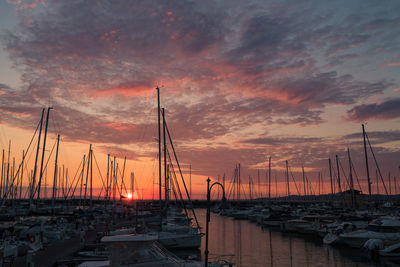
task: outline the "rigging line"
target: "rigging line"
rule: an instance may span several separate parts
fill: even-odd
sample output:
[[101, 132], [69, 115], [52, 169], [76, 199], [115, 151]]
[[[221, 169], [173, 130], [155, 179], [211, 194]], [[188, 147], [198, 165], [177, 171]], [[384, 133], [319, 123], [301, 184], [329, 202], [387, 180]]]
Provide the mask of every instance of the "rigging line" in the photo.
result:
[[228, 191], [227, 189], [228, 194], [226, 194], [226, 198], [229, 199], [231, 195], [232, 193], [233, 195], [233, 187], [232, 180], [234, 180], [234, 175], [236, 174], [233, 174], [231, 178], [231, 181], [228, 181]]
[[180, 189], [179, 184], [177, 180], [176, 174], [173, 166], [171, 157], [170, 156], [168, 148], [167, 151], [168, 156], [171, 166], [174, 176], [175, 180], [173, 179], [172, 179], [174, 184], [174, 182], [175, 182], [177, 186], [179, 194], [180, 194], [181, 203], [183, 207], [187, 218], [189, 218], [189, 216], [186, 206], [183, 201], [183, 196]]
[[368, 136], [367, 133], [365, 133], [366, 137], [367, 140], [370, 148], [370, 150], [373, 156], [377, 169], [381, 179], [383, 185], [387, 196], [388, 195], [389, 195], [383, 178], [378, 164], [374, 153]]
[[[47, 168], [47, 164], [49, 163], [51, 155], [53, 154], [54, 148], [57, 142], [55, 143], [54, 144], [50, 152], [50, 154], [48, 158], [47, 159], [46, 164], [43, 169], [41, 173], [42, 176], [43, 174], [43, 173]], [[38, 183], [38, 186], [35, 187], [35, 192], [32, 194], [35, 195], [38, 189], [39, 185]]]
[[[84, 164], [86, 163], [86, 158], [85, 161], [81, 160], [80, 159], [80, 163], [77, 170], [70, 187], [68, 192], [68, 196], [71, 190], [72, 190], [73, 184], [74, 182], [76, 177], [78, 177], [77, 182], [76, 180], [75, 186], [71, 194], [71, 199], [75, 194], [75, 192], [80, 179], [79, 177], [81, 176], [81, 169], [84, 168]], [[78, 174], [79, 172], [79, 176], [77, 176]]]
[[[191, 209], [195, 219], [195, 220], [199, 230], [200, 228], [200, 226], [196, 216], [190, 196], [184, 180], [183, 176], [178, 159], [175, 151], [171, 136], [166, 122], [165, 122], [165, 126], [167, 131], [170, 143], [173, 150], [174, 155], [181, 177], [186, 193], [188, 200], [191, 205]], [[163, 120], [165, 121], [165, 119]]]
[[296, 190], [299, 196], [301, 195], [298, 187], [293, 175], [291, 168], [291, 166], [289, 166], [289, 171], [291, 175], [291, 176], [296, 188]]
[[82, 161], [80, 161], [80, 163], [76, 172], [71, 183], [71, 186], [69, 186], [68, 190], [66, 195], [68, 196], [72, 188], [73, 184], [75, 180], [79, 170], [80, 170], [82, 163]]
[[[124, 187], [125, 191], [126, 193], [127, 191], [127, 190], [124, 180], [125, 179], [121, 179], [122, 186]], [[122, 174], [120, 169], [118, 169], [118, 171], [120, 175], [120, 177], [124, 178], [124, 176]]]
[[[27, 155], [30, 148], [36, 134], [39, 128], [40, 122], [39, 122], [33, 135], [31, 139], [25, 154], [23, 158], [21, 164], [20, 162], [19, 167], [13, 178], [12, 182], [13, 184], [15, 180], [21, 169], [22, 162], [23, 162], [26, 156], [26, 153]], [[6, 199], [4, 198], [8, 195], [11, 188], [7, 188], [6, 187], [5, 192], [3, 199], [2, 205], [4, 205]]]
[[359, 181], [358, 174], [357, 173], [354, 165], [353, 162], [351, 162], [352, 168], [356, 177], [357, 182], [360, 189], [361, 192], [362, 190], [361, 185]]
[[[24, 155], [26, 156], [23, 161], [24, 162], [24, 166], [23, 166], [25, 169], [26, 170], [30, 171], [29, 170], [28, 166], [29, 160], [30, 160], [32, 155], [34, 151], [35, 150], [31, 150], [29, 153], [29, 155]], [[33, 144], [34, 147], [36, 147], [37, 141], [36, 139]], [[26, 151], [25, 154], [27, 154]]]
[[103, 191], [103, 187], [102, 187], [99, 194], [98, 195], [98, 199], [99, 201], [102, 197], [101, 194]]
[[309, 180], [307, 175], [305, 175], [305, 179], [306, 179], [308, 186], [309, 184], [310, 195], [313, 195], [313, 190], [311, 181]]
[[344, 176], [347, 183], [349, 189], [351, 189], [350, 183], [348, 178], [347, 177], [343, 167], [341, 163], [340, 159], [338, 159], [339, 163], [339, 165], [341, 168], [343, 176]]
[[97, 168], [100, 175], [100, 176], [102, 183], [102, 189], [100, 190], [103, 190], [103, 188], [106, 188], [103, 177], [102, 176], [98, 163], [96, 157], [93, 152], [93, 149], [92, 151], [92, 156], [94, 157]]
[[335, 169], [332, 165], [331, 169], [333, 173], [333, 179], [332, 183], [333, 181], [333, 186], [334, 192], [336, 192], [336, 188], [339, 180], [338, 181], [338, 177]]
[[175, 187], [175, 183], [173, 180], [171, 184], [172, 188], [172, 191], [174, 195], [175, 204], [177, 204], [178, 198], [177, 191], [176, 193], [177, 189]]

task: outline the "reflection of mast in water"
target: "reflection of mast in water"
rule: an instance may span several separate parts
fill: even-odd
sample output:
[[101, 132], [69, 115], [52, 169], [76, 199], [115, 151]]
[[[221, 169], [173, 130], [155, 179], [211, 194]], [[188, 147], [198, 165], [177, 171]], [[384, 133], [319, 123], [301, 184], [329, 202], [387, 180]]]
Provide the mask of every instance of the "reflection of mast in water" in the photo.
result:
[[328, 246], [326, 246], [326, 253], [327, 251], [326, 255], [327, 261], [327, 265], [330, 265], [330, 250]]
[[290, 265], [291, 267], [293, 266], [293, 262], [292, 249], [292, 239], [290, 236], [289, 241], [289, 245], [290, 259]]
[[238, 221], [239, 226], [238, 237], [238, 238], [240, 242], [239, 243], [239, 254], [238, 252], [239, 258], [239, 266], [243, 265], [242, 264], [242, 236], [241, 238], [242, 231], [241, 222], [243, 221]]
[[269, 238], [270, 254], [270, 266], [272, 267], [273, 265], [273, 257], [272, 242], [272, 238], [271, 231], [269, 228]]
[[235, 220], [233, 223], [233, 228], [234, 246], [234, 254], [236, 258], [236, 261], [239, 262], [238, 266], [242, 265], [241, 264], [241, 232], [240, 225], [238, 225], [239, 221]]
[[307, 243], [304, 239], [303, 242], [305, 251], [306, 263], [306, 264], [308, 267], [310, 263], [309, 262], [309, 253], [307, 245]]
[[222, 245], [223, 251], [226, 251], [226, 242], [227, 244], [226, 239], [227, 241], [226, 236], [226, 220], [219, 220], [220, 224], [220, 225], [222, 228]]

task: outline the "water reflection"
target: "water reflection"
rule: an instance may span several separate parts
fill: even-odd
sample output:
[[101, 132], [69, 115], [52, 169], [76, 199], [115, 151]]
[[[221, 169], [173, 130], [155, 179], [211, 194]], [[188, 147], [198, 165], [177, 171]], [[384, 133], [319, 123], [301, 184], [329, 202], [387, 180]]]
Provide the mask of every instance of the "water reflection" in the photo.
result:
[[[210, 260], [218, 258], [219, 255], [224, 255], [223, 259], [228, 259], [231, 254], [231, 261], [235, 262], [238, 266], [341, 266], [378, 266], [362, 256], [359, 250], [349, 248], [339, 249], [323, 245], [321, 241], [310, 239], [305, 239], [304, 236], [298, 236], [268, 229], [263, 229], [255, 224], [245, 220], [237, 220], [227, 217], [211, 214], [209, 244], [210, 256]], [[200, 226], [205, 226], [205, 209], [200, 209], [195, 212], [198, 214]], [[202, 242], [202, 259], [204, 259], [204, 242]]]

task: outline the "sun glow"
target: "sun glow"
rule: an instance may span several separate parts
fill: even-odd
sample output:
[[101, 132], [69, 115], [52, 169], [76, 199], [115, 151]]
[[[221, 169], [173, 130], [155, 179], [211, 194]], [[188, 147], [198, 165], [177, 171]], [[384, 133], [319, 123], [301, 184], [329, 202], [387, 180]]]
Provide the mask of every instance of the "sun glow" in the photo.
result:
[[132, 193], [128, 193], [127, 198], [131, 200], [132, 198], [133, 200], [133, 194]]

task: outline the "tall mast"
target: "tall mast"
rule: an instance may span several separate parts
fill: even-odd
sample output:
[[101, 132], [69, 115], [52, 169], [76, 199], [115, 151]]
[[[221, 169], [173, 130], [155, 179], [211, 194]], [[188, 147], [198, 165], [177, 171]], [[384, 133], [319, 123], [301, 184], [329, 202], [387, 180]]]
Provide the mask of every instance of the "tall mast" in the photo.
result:
[[37, 164], [39, 154], [40, 144], [41, 134], [42, 130], [43, 120], [45, 109], [46, 108], [43, 108], [40, 122], [40, 126], [39, 131], [38, 140], [36, 153], [34, 167], [32, 181], [30, 196], [30, 202], [31, 202], [34, 196], [34, 190], [36, 182]]
[[290, 197], [290, 193], [289, 178], [288, 164], [288, 160], [286, 160], [286, 174], [287, 190], [287, 194], [288, 198]]
[[237, 165], [235, 165], [233, 177], [233, 195], [232, 199], [235, 200], [236, 196], [237, 192], [236, 194], [237, 188], [236, 183], [237, 169]]
[[318, 172], [318, 192], [319, 190], [318, 194], [321, 195], [321, 174], [322, 173]]
[[84, 203], [86, 204], [87, 191], [89, 175], [90, 165], [91, 157], [92, 149], [91, 151], [92, 144], [90, 144], [89, 149], [88, 158], [86, 174], [85, 186], [84, 197]]
[[249, 189], [249, 200], [252, 200], [252, 195], [251, 180], [251, 176], [249, 175], [248, 183]]
[[164, 195], [165, 201], [165, 213], [168, 206], [168, 200], [169, 192], [168, 184], [167, 165], [167, 159], [166, 150], [167, 152], [166, 143], [166, 132], [165, 109], [163, 108], [161, 109], [163, 124], [163, 150], [164, 156], [163, 154], [164, 160], [164, 179], [165, 191], [164, 189], [165, 197]]
[[268, 193], [268, 197], [270, 201], [271, 197], [271, 157], [269, 157], [269, 162], [268, 177], [269, 181], [268, 179], [268, 188], [269, 186]]
[[81, 180], [80, 191], [79, 202], [79, 206], [81, 206], [82, 198], [83, 181], [84, 176], [84, 172], [86, 160], [86, 155], [83, 156], [83, 161], [81, 175]]
[[256, 188], [257, 188], [256, 192], [255, 192], [257, 197], [260, 198], [261, 198], [260, 185], [260, 171], [261, 170], [257, 169], [257, 177], [258, 179]]
[[[8, 159], [7, 157], [7, 166], [6, 183], [6, 197], [8, 197], [9, 187], [9, 182], [10, 178], [9, 180], [10, 170], [10, 156], [11, 144], [11, 140], [9, 140]], [[390, 182], [390, 179], [389, 180]]]
[[334, 193], [333, 191], [333, 187], [332, 172], [331, 159], [329, 158], [328, 160], [329, 166], [330, 182], [331, 187], [331, 191], [332, 197]]
[[68, 168], [66, 168], [66, 174], [65, 178], [66, 188], [67, 188], [65, 196], [65, 200], [67, 200], [69, 192], [68, 177]]
[[342, 192], [341, 188], [340, 173], [339, 166], [339, 162], [338, 155], [336, 155], [336, 163], [337, 167], [338, 183], [339, 192], [341, 193]]
[[109, 190], [109, 169], [110, 165], [109, 167], [110, 163], [110, 154], [108, 154], [107, 157], [107, 171], [106, 186], [105, 199], [108, 200]]
[[109, 190], [108, 195], [108, 199], [109, 203], [111, 201], [112, 191], [113, 175], [114, 162], [113, 162], [111, 158], [110, 161], [110, 167], [109, 182], [108, 186]]
[[130, 192], [131, 190], [132, 199], [134, 199], [134, 172], [131, 172], [131, 179], [130, 184], [131, 188]]
[[114, 167], [113, 172], [114, 170], [113, 175], [114, 179], [112, 180], [114, 181], [113, 186], [113, 201], [115, 204], [116, 198], [117, 180], [118, 172], [119, 168], [118, 168], [119, 166], [116, 160], [116, 156], [114, 156]]
[[57, 140], [56, 152], [55, 161], [54, 173], [53, 182], [52, 200], [52, 204], [54, 210], [55, 199], [56, 195], [57, 177], [58, 163], [58, 158], [59, 142], [60, 136], [58, 133]]
[[23, 149], [22, 156], [21, 171], [20, 182], [19, 195], [19, 199], [21, 199], [22, 195], [22, 186], [23, 180], [24, 164], [25, 152]]
[[93, 151], [90, 146], [90, 205], [92, 208], [93, 204], [93, 174], [92, 170], [94, 169], [92, 167], [93, 163], [92, 165], [93, 159]]
[[349, 173], [350, 185], [350, 189], [352, 190], [354, 189], [354, 185], [352, 171], [352, 165], [350, 153], [349, 148], [347, 150], [348, 154], [349, 166]]
[[0, 196], [4, 195], [3, 194], [3, 190], [4, 178], [4, 164], [5, 152], [3, 148], [2, 153], [2, 157], [1, 170], [1, 174], [0, 189]]
[[371, 185], [369, 169], [368, 158], [367, 151], [366, 138], [366, 134], [364, 124], [362, 124], [363, 135], [364, 151], [365, 156], [366, 170], [368, 182], [369, 198], [371, 201]]
[[161, 193], [162, 195], [161, 180], [162, 182], [161, 177], [161, 131], [160, 112], [160, 96], [159, 87], [157, 87], [156, 90], [157, 90], [157, 94], [158, 112], [158, 147], [159, 165], [159, 196], [160, 214], [161, 219], [160, 222], [160, 226], [161, 228], [162, 220], [162, 215], [161, 217], [162, 211], [162, 198]]
[[238, 199], [240, 202], [240, 187], [241, 177], [240, 162], [238, 165]]
[[390, 171], [388, 175], [389, 187], [389, 195], [392, 195], [391, 184], [391, 174]]
[[306, 195], [306, 186], [305, 177], [304, 166], [302, 166], [302, 176], [303, 182], [304, 192], [305, 197]]
[[190, 166], [189, 180], [190, 186], [190, 194], [191, 198], [193, 198], [192, 191], [192, 184], [191, 169], [191, 164]]
[[224, 189], [225, 187], [225, 172], [223, 176], [223, 181], [222, 181]]
[[122, 170], [121, 184], [121, 196], [122, 194], [123, 185], [125, 185], [124, 178], [126, 163], [126, 155], [124, 158], [123, 171]]
[[41, 161], [40, 174], [39, 178], [38, 187], [37, 200], [40, 200], [40, 195], [41, 183], [43, 175], [43, 168], [45, 152], [46, 142], [47, 137], [47, 133], [49, 118], [49, 116], [50, 110], [53, 108], [49, 107], [48, 106], [47, 113], [45, 128], [45, 131], [43, 147], [42, 152], [42, 157]]

